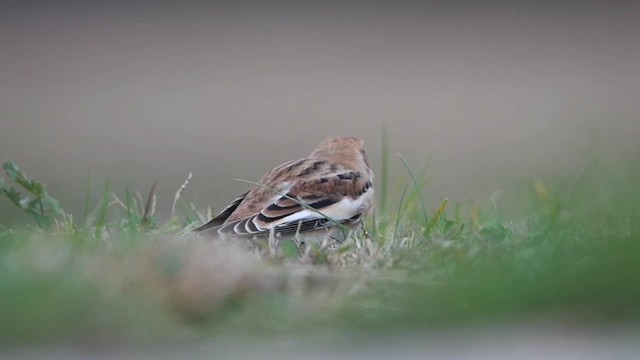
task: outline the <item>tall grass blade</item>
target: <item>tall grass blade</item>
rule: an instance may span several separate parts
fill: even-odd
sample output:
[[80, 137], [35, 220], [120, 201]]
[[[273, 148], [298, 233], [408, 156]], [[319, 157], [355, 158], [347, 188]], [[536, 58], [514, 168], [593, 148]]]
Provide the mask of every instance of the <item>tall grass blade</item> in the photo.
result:
[[387, 205], [389, 193], [389, 186], [388, 182], [389, 172], [389, 144], [388, 133], [385, 125], [383, 123], [381, 131], [382, 141], [381, 171], [380, 194], [380, 207], [382, 215], [386, 214]]
[[413, 172], [407, 162], [401, 154], [397, 152], [397, 155], [400, 159], [403, 165], [409, 174], [412, 180], [414, 187], [419, 198], [419, 203], [420, 203], [424, 219], [425, 226], [428, 226], [429, 219], [424, 202], [423, 194], [422, 193], [421, 188]]

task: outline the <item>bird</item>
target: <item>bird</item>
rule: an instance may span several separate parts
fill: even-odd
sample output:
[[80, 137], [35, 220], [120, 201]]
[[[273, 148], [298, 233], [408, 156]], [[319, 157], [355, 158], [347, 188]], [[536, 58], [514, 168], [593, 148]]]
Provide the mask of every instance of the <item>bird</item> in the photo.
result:
[[365, 150], [364, 141], [355, 137], [338, 136], [325, 139], [307, 157], [283, 163], [267, 173], [247, 191], [234, 200], [210, 221], [194, 230], [221, 235], [257, 238], [275, 235], [283, 237], [301, 235], [307, 240], [314, 237], [319, 241], [328, 236], [339, 241], [344, 240], [346, 231], [356, 228], [370, 211], [374, 204], [373, 174]]

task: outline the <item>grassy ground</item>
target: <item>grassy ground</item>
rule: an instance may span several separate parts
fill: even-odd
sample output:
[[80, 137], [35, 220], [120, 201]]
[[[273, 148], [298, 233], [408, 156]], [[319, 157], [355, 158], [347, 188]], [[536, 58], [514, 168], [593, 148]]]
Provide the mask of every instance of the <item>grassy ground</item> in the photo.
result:
[[[103, 198], [96, 204], [87, 203], [85, 215], [74, 217], [66, 213], [41, 184], [26, 177], [14, 164], [5, 163], [6, 178], [0, 183], [0, 193], [34, 218], [33, 225], [0, 226], [0, 344], [154, 342], [169, 339], [211, 339], [228, 334], [250, 334], [261, 336], [373, 333], [401, 333], [424, 329], [441, 329], [534, 318], [601, 324], [636, 323], [640, 318], [640, 164], [607, 161], [584, 151], [585, 164], [557, 178], [525, 180], [483, 206], [468, 204], [448, 204], [446, 200], [431, 210], [421, 202], [426, 177], [424, 171], [413, 172], [406, 163], [407, 179], [392, 190], [386, 172], [386, 156], [377, 191], [383, 196], [376, 213], [365, 226], [369, 236], [357, 234], [342, 244], [309, 248], [302, 256], [289, 241], [274, 249], [263, 243], [225, 242], [197, 238], [189, 231], [207, 217], [178, 200], [174, 217], [162, 224], [152, 215], [153, 203], [129, 192], [115, 196], [106, 186]], [[524, 217], [502, 213], [500, 199], [516, 199], [527, 208]]]

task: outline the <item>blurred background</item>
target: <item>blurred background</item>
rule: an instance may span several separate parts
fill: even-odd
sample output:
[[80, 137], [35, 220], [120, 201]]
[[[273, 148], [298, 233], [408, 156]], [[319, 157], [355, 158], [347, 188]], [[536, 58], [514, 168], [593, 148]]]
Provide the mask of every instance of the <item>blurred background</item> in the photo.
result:
[[[379, 174], [383, 123], [389, 133], [393, 179], [406, 174], [394, 154], [400, 151], [415, 168], [431, 154], [428, 206], [443, 198], [483, 201], [513, 178], [559, 173], [576, 166], [581, 158], [570, 145], [587, 142], [590, 133], [596, 131], [604, 149], [631, 158], [640, 154], [640, 7], [637, 2], [494, 2], [490, 4], [453, 1], [431, 2], [297, 2], [293, 3], [180, 1], [79, 2], [2, 2], [0, 12], [0, 157], [14, 160], [29, 176], [44, 181], [66, 209], [81, 214], [88, 174], [97, 193], [108, 179], [117, 193], [123, 194], [126, 186], [146, 193], [154, 180], [158, 180], [159, 210], [167, 217], [174, 193], [191, 171], [195, 175], [183, 197], [200, 207], [222, 208], [247, 186], [234, 178], [255, 180], [277, 164], [307, 155], [325, 136], [350, 135], [365, 139], [372, 162]], [[0, 200], [0, 218], [4, 224], [24, 218], [6, 200]]]

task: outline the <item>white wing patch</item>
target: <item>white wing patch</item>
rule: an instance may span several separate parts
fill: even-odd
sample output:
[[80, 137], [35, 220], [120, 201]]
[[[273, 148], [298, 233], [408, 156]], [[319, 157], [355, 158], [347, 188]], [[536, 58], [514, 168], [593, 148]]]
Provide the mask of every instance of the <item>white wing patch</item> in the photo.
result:
[[349, 219], [359, 214], [364, 210], [370, 207], [373, 195], [373, 191], [369, 191], [356, 199], [345, 197], [339, 201], [326, 207], [317, 209], [318, 213], [312, 210], [306, 209], [300, 211], [278, 220], [272, 222], [264, 229], [268, 229], [272, 227], [294, 222], [312, 220], [316, 219], [329, 218], [338, 222]]
[[[365, 215], [372, 205], [373, 201], [374, 192], [372, 187], [366, 187], [365, 192], [354, 198], [349, 196], [345, 196], [337, 202], [329, 204], [323, 207], [314, 207], [317, 211], [298, 206], [299, 210], [283, 217], [278, 219], [268, 218], [267, 223], [260, 218], [265, 216], [261, 213], [232, 222], [233, 223], [224, 224], [218, 228], [218, 233], [223, 234], [230, 232], [240, 235], [249, 235], [264, 234], [275, 228], [278, 231], [290, 232], [301, 226], [310, 230], [309, 226], [314, 228], [332, 226], [331, 220], [340, 223], [350, 222]], [[279, 194], [270, 199], [269, 204], [276, 204], [283, 196]], [[313, 203], [306, 201], [309, 205], [315, 205], [325, 200], [319, 200]]]

